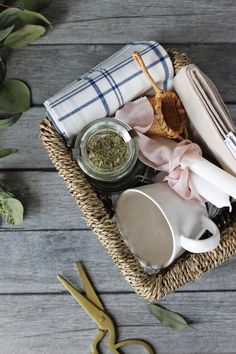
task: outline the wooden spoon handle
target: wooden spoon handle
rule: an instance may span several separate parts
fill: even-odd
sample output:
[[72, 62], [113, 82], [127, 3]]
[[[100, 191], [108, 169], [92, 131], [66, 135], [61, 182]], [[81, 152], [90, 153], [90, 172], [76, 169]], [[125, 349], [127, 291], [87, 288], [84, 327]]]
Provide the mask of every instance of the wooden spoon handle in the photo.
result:
[[143, 72], [151, 83], [157, 95], [157, 96], [161, 96], [163, 93], [163, 91], [159, 88], [150, 74], [147, 69], [139, 52], [135, 51], [136, 52], [133, 52], [132, 56], [136, 63], [139, 65]]

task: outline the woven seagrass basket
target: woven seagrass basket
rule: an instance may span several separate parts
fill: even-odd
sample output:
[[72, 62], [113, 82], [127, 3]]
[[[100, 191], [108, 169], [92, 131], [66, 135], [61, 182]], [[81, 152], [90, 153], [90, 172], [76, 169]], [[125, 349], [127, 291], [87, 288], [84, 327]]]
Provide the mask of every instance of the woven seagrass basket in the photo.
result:
[[[197, 254], [186, 253], [168, 268], [157, 274], [150, 275], [146, 273], [124, 243], [122, 238], [116, 226], [113, 222], [108, 209], [88, 182], [85, 176], [77, 164], [73, 159], [71, 152], [67, 147], [63, 140], [46, 117], [40, 124], [40, 137], [47, 151], [52, 162], [76, 201], [88, 226], [92, 229], [101, 243], [106, 249], [108, 253], [125, 278], [131, 285], [137, 294], [142, 297], [151, 301], [157, 300], [189, 282], [191, 282], [203, 275], [203, 273], [217, 266], [232, 257], [236, 252], [236, 209], [231, 214], [225, 213], [216, 220], [221, 230], [221, 243], [215, 250], [207, 253]], [[187, 55], [171, 48], [168, 52], [171, 58], [176, 73], [184, 66], [191, 63]]]

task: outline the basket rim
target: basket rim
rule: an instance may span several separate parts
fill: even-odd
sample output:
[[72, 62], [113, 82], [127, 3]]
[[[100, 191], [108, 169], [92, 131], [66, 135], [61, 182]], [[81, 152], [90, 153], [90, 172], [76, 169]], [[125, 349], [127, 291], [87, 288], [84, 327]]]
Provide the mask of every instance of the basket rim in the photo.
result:
[[[101, 243], [106, 249], [108, 253], [125, 278], [130, 284], [139, 296], [150, 301], [157, 300], [189, 282], [193, 281], [201, 276], [207, 271], [222, 263], [232, 257], [236, 252], [236, 213], [231, 225], [225, 225], [225, 228], [221, 235], [221, 241], [219, 246], [214, 251], [198, 254], [194, 254], [186, 253], [166, 269], [156, 274], [147, 274], [126, 245], [117, 227], [114, 223], [103, 203], [87, 180], [77, 163], [73, 159], [71, 151], [68, 149], [63, 139], [55, 130], [48, 118], [44, 118], [40, 124], [40, 138], [52, 162], [76, 201], [88, 226], [92, 229]], [[176, 73], [184, 66], [190, 63], [190, 60], [186, 54], [174, 49], [167, 49], [173, 64]]]

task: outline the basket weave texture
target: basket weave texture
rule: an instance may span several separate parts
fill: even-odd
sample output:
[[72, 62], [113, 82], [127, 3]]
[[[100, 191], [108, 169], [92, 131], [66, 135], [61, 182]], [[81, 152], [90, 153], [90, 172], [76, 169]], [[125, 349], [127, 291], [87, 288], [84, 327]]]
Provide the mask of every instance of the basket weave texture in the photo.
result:
[[[187, 253], [168, 268], [157, 274], [147, 274], [125, 244], [116, 226], [113, 222], [108, 211], [91, 186], [76, 162], [74, 161], [71, 153], [60, 136], [55, 130], [47, 118], [44, 118], [40, 125], [40, 137], [47, 151], [52, 162], [76, 201], [88, 226], [92, 229], [103, 246], [104, 246], [118, 268], [137, 294], [141, 297], [150, 301], [157, 300], [189, 282], [191, 282], [203, 275], [203, 273], [213, 268], [227, 260], [236, 254], [236, 218], [234, 213], [231, 217], [231, 220], [222, 227], [221, 240], [220, 245], [213, 251], [200, 254], [195, 254]], [[176, 73], [184, 66], [191, 63], [187, 55], [171, 48], [168, 52], [171, 58]]]

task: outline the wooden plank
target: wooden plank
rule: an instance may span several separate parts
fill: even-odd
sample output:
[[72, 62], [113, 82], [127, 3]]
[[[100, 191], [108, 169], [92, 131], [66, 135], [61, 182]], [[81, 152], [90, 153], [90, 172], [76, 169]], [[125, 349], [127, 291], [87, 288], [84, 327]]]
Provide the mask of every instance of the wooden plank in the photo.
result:
[[44, 169], [48, 168], [55, 169], [51, 162], [46, 151], [43, 146], [42, 142], [39, 138], [39, 126], [40, 122], [45, 115], [45, 109], [42, 107], [38, 108], [32, 108], [27, 112], [22, 115], [20, 119], [14, 125], [10, 127], [5, 130], [1, 129], [0, 132], [1, 143], [1, 147], [9, 147], [19, 149], [18, 153], [9, 156], [1, 160], [1, 169]]
[[[62, 288], [56, 277], [57, 272], [61, 272], [74, 281], [78, 279], [78, 274], [75, 269], [74, 262], [78, 260], [82, 261], [91, 277], [96, 287], [99, 292], [131, 292], [133, 290], [118, 270], [110, 257], [91, 231], [47, 231], [21, 232], [17, 231], [11, 232], [7, 230], [0, 232], [0, 267], [1, 271], [0, 278], [0, 294], [5, 293], [50, 293], [61, 292]], [[203, 277], [195, 282], [179, 289], [181, 291], [236, 290], [236, 258], [234, 258], [224, 264], [208, 273], [205, 273]]]
[[54, 0], [45, 13], [55, 26], [40, 42], [52, 44], [71, 43], [125, 43], [131, 40], [147, 40], [151, 38], [155, 38], [162, 42], [190, 43], [191, 42], [205, 43], [218, 42], [231, 42], [235, 43], [235, 38], [236, 30], [234, 16], [236, 9], [236, 5], [233, 0], [209, 1], [201, 0], [197, 2], [186, 0], [180, 2], [172, 0], [161, 0], [157, 2], [150, 0], [145, 1], [139, 0], [120, 1], [112, 0], [101, 0], [97, 2], [90, 0], [68, 0], [65, 2], [58, 0]]
[[[38, 45], [30, 48], [14, 51], [8, 59], [8, 77], [19, 77], [27, 81], [32, 86], [33, 102], [36, 104], [41, 104], [49, 97], [53, 95], [86, 72], [92, 67], [111, 55], [123, 46], [119, 45], [66, 45], [44, 46]], [[200, 66], [211, 79], [213, 80], [223, 96], [224, 100], [228, 102], [236, 102], [236, 73], [235, 68], [236, 48], [236, 44], [219, 44], [205, 45], [201, 44], [187, 45], [182, 45], [170, 44], [169, 47], [174, 47], [185, 52], [189, 55], [193, 62]]]
[[[12, 192], [22, 201], [25, 209], [25, 220], [23, 225], [18, 227], [18, 229], [28, 230], [31, 229], [35, 230], [40, 229], [76, 229], [87, 228], [81, 217], [80, 211], [70, 193], [59, 176], [56, 172], [46, 172], [42, 171], [32, 172], [11, 172], [7, 171], [0, 173], [0, 179], [8, 188]], [[10, 228], [7, 224], [3, 224], [3, 227]]]
[[[1, 169], [30, 169], [34, 168], [38, 169], [49, 168], [54, 168], [41, 142], [38, 137], [39, 133], [39, 124], [42, 118], [45, 114], [45, 110], [41, 107], [42, 108], [33, 108], [22, 116], [20, 120], [14, 125], [6, 130], [0, 131], [1, 143], [1, 147], [6, 147], [19, 148], [19, 152], [1, 160]], [[231, 115], [236, 123], [236, 105], [228, 105]]]
[[[235, 316], [236, 306], [234, 291], [225, 293], [215, 293], [173, 294], [159, 303], [186, 316], [191, 321], [194, 328], [189, 328], [181, 331], [169, 329], [160, 324], [148, 311], [147, 302], [139, 299], [133, 294], [121, 294], [103, 295], [102, 299], [108, 312], [112, 314], [118, 326], [119, 339], [134, 338], [141, 338], [150, 342], [158, 354], [176, 353], [187, 354], [192, 353], [196, 354], [213, 353], [235, 353], [236, 340], [235, 336], [236, 320]], [[73, 299], [70, 295], [36, 295], [32, 296], [1, 296], [0, 309], [1, 315], [0, 319], [1, 327], [0, 341], [2, 354], [36, 354], [40, 353], [55, 354], [66, 354], [89, 353], [90, 344], [97, 332], [95, 324]], [[140, 354], [145, 352], [130, 345], [128, 353]], [[103, 354], [108, 354], [106, 340], [101, 350]]]

